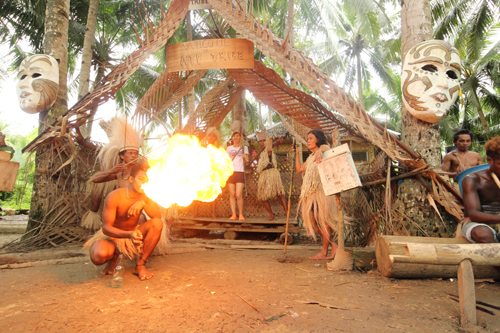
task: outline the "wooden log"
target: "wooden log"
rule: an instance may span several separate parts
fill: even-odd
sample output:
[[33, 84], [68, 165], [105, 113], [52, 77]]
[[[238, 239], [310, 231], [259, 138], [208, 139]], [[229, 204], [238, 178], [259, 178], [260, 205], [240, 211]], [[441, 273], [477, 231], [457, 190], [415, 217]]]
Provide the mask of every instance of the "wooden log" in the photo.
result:
[[[382, 275], [393, 278], [412, 278], [416, 279], [435, 278], [457, 278], [457, 265], [434, 265], [398, 262], [389, 260], [391, 255], [406, 255], [406, 247], [400, 243], [415, 243], [426, 244], [430, 243], [443, 244], [470, 244], [466, 239], [460, 238], [445, 238], [423, 237], [387, 236], [380, 236], [377, 242], [375, 251], [377, 266]], [[500, 278], [500, 272], [492, 266], [479, 266], [474, 265], [473, 268], [475, 278]]]
[[463, 327], [467, 327], [471, 325], [475, 326], [477, 325], [476, 314], [476, 301], [475, 292], [474, 275], [471, 261], [465, 258], [460, 264], [458, 270], [458, 276], [459, 298], [460, 303], [461, 325]]
[[495, 243], [481, 244], [432, 244], [410, 243], [397, 243], [393, 242], [392, 245], [400, 245], [405, 247], [405, 255], [399, 254], [390, 255], [391, 262], [411, 263], [437, 265], [459, 265], [465, 259], [469, 259], [475, 265], [483, 265], [500, 266], [500, 244]]
[[[282, 233], [279, 238], [280, 244], [284, 244], [291, 245], [293, 242], [293, 236], [288, 233]], [[287, 236], [285, 239], [285, 235], [287, 235]]]
[[230, 230], [226, 230], [224, 234], [224, 238], [229, 240], [233, 240], [236, 239], [237, 236], [237, 232]]
[[373, 268], [373, 266], [376, 262], [375, 249], [375, 247], [354, 247], [356, 248], [352, 248], [352, 252], [354, 259], [354, 267], [365, 268]]

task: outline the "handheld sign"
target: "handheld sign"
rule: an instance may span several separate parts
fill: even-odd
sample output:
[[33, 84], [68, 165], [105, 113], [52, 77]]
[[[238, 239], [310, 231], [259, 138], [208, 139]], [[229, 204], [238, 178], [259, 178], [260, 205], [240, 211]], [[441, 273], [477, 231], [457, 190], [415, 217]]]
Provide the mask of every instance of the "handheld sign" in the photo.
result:
[[318, 164], [318, 168], [325, 195], [332, 195], [358, 187], [362, 185], [353, 160], [351, 153], [347, 144], [341, 145], [325, 152], [324, 155], [325, 157], [322, 162]]

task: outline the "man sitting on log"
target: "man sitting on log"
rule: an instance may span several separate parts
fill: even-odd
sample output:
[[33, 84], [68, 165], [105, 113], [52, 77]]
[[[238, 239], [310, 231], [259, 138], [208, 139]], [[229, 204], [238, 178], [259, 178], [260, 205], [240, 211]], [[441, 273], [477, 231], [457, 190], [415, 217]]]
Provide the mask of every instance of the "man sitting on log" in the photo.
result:
[[462, 183], [465, 212], [466, 217], [463, 223], [461, 230], [462, 235], [471, 242], [480, 243], [489, 243], [498, 242], [497, 233], [490, 225], [500, 224], [500, 184], [498, 177], [500, 174], [500, 136], [497, 136], [486, 143], [485, 147], [487, 158], [487, 163], [491, 166], [487, 170], [474, 172], [464, 178]]
[[[142, 280], [153, 278], [153, 273], [147, 270], [145, 266], [149, 256], [159, 241], [163, 227], [159, 205], [145, 195], [142, 186], [148, 181], [147, 172], [149, 165], [146, 160], [141, 160], [135, 164], [130, 173], [127, 187], [118, 189], [110, 193], [106, 198], [103, 214], [103, 226], [83, 247], [89, 248], [90, 258], [95, 265], [102, 265], [108, 261], [107, 267], [103, 270], [103, 274], [113, 274], [119, 253], [132, 260], [139, 256], [134, 273]], [[139, 226], [139, 218], [143, 209], [152, 218]]]

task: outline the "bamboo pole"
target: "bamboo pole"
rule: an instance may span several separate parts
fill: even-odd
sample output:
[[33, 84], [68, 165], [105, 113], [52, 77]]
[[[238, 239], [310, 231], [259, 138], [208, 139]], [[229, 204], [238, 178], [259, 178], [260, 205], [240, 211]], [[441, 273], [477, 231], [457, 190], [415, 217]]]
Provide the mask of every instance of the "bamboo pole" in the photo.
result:
[[291, 174], [291, 176], [290, 185], [288, 198], [287, 215], [285, 232], [284, 253], [285, 254], [286, 254], [288, 235], [289, 225], [290, 211], [291, 203], [291, 199], [293, 187], [293, 182], [295, 167], [296, 150], [297, 148], [296, 143], [294, 138], [293, 143], [293, 145], [294, 149], [292, 153]]

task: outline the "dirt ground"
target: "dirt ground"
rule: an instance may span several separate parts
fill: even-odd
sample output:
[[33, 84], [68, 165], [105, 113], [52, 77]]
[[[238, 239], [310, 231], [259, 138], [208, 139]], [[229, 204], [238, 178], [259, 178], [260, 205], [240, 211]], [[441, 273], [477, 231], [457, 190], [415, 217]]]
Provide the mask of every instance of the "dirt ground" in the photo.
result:
[[[40, 259], [72, 256], [76, 263], [45, 264], [35, 267], [0, 270], [0, 332], [74, 332], [315, 332], [332, 331], [355, 332], [460, 332], [458, 303], [451, 300], [446, 293], [458, 294], [457, 280], [393, 280], [381, 277], [376, 271], [332, 273], [326, 269], [326, 261], [311, 261], [306, 258], [316, 253], [320, 245], [288, 247], [287, 255], [296, 263], [280, 263], [277, 259], [282, 258], [282, 250], [235, 249], [223, 244], [224, 240], [199, 240], [173, 242], [171, 255], [152, 257], [147, 265], [156, 274], [152, 280], [141, 282], [133, 274], [133, 263], [128, 261], [123, 288], [110, 288], [111, 276], [100, 277], [100, 268], [94, 266], [77, 246], [54, 250], [44, 250], [37, 254]], [[499, 285], [488, 281], [476, 282], [476, 299], [499, 305]], [[477, 313], [480, 331], [500, 332], [500, 311], [495, 310], [495, 316], [481, 312]], [[35, 260], [36, 254], [18, 255], [26, 261]], [[15, 255], [0, 255], [4, 262]], [[276, 244], [269, 242], [251, 242], [259, 244]]]

